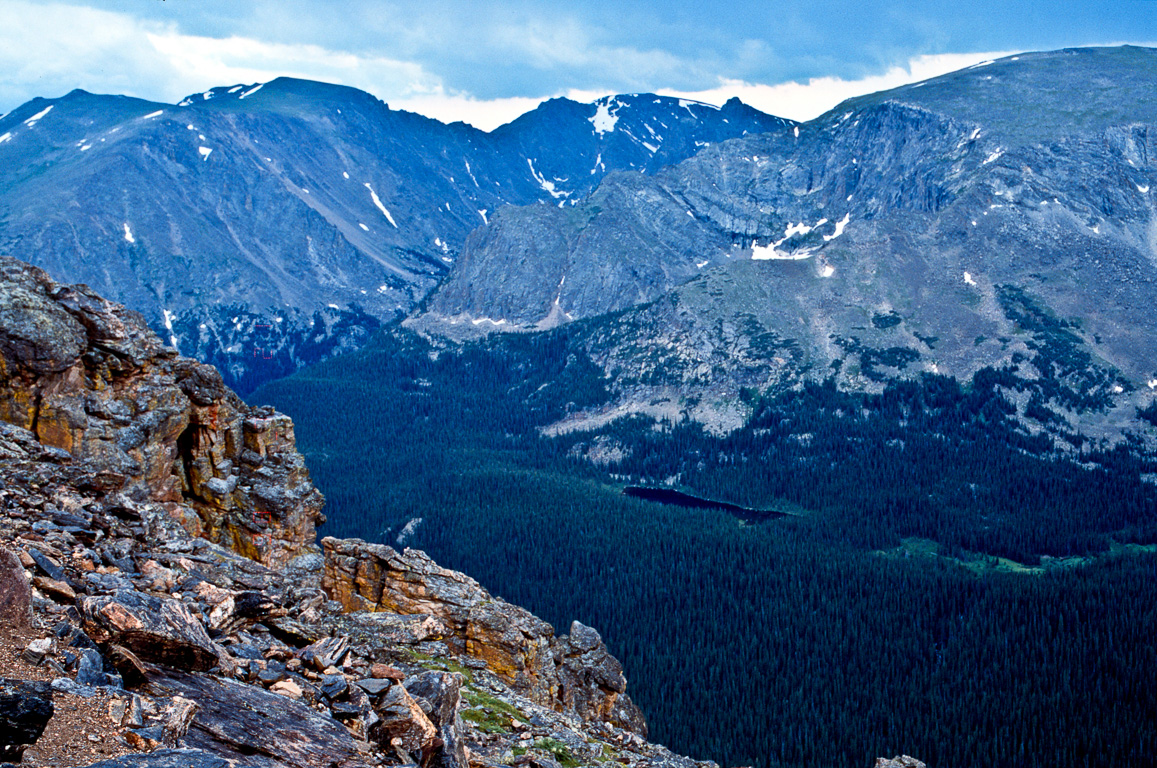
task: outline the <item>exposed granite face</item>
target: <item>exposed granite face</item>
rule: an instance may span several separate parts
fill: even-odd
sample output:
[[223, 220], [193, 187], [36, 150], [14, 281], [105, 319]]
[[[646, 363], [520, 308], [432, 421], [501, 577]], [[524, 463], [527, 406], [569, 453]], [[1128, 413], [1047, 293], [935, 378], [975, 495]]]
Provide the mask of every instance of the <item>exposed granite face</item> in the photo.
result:
[[291, 419], [268, 408], [251, 408], [224, 385], [216, 369], [181, 356], [161, 343], [140, 315], [96, 295], [86, 287], [55, 284], [43, 271], [12, 259], [0, 258], [0, 419], [30, 430], [42, 444], [60, 449], [119, 480], [123, 492], [132, 499], [162, 502], [189, 532], [226, 545], [263, 563], [282, 564], [314, 546], [315, 525], [322, 521], [322, 495], [312, 486], [303, 459], [296, 451]]
[[407, 549], [400, 553], [388, 546], [358, 540], [327, 537], [322, 540], [325, 562], [321, 587], [347, 611], [384, 611], [397, 614], [430, 616], [442, 622], [448, 632], [441, 639], [454, 650], [481, 661], [514, 690], [541, 705], [576, 715], [586, 721], [606, 721], [640, 734], [647, 733], [642, 714], [626, 694], [626, 681], [620, 663], [609, 654], [597, 631], [574, 621], [569, 636], [555, 637], [553, 627], [524, 609], [495, 597], [466, 575], [439, 567], [422, 551]]

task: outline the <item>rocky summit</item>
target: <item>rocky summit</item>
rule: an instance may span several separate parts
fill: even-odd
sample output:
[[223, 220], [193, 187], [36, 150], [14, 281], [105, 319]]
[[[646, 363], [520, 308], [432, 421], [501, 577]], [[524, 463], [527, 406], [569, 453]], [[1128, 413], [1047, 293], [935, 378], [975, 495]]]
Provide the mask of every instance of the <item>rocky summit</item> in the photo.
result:
[[247, 408], [209, 367], [178, 356], [149, 331], [142, 318], [80, 286], [60, 286], [37, 268], [7, 258], [0, 265], [0, 356], [4, 417], [0, 424], [0, 708], [0, 757], [29, 765], [176, 766], [346, 767], [401, 764], [458, 768], [506, 765], [552, 768], [615, 763], [638, 766], [709, 767], [645, 741], [645, 719], [626, 694], [626, 678], [594, 629], [575, 622], [564, 637], [529, 612], [496, 598], [467, 576], [439, 567], [421, 552], [334, 538], [313, 539], [322, 503], [294, 446], [292, 423], [277, 412]]

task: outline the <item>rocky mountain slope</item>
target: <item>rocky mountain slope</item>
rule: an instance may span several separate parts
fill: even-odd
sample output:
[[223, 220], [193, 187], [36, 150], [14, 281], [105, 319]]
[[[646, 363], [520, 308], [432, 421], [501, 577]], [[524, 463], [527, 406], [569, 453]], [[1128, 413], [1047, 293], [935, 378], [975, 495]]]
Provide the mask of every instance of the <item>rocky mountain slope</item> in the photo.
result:
[[1156, 114], [1148, 94], [1157, 83], [1157, 51], [1128, 47], [1020, 55], [884, 93], [854, 99], [810, 123], [720, 143], [652, 176], [609, 174], [588, 200], [564, 210], [534, 206], [502, 210], [471, 237], [451, 274], [412, 324], [420, 329], [459, 338], [465, 332], [536, 329], [579, 320], [586, 350], [620, 390], [616, 404], [576, 426], [665, 401], [673, 413], [690, 411], [679, 399], [699, 402], [691, 412], [716, 427], [736, 424], [735, 397], [742, 387], [777, 390], [834, 374], [844, 386], [875, 391], [887, 379], [930, 371], [968, 379], [982, 367], [1011, 368], [1022, 384], [1018, 404], [1023, 413], [1031, 400], [1062, 427], [1106, 435], [1137, 427], [1136, 408], [1147, 406], [1157, 385], [1157, 322], [1147, 309], [1157, 298], [1154, 137]]
[[172, 105], [75, 91], [59, 99], [35, 99], [0, 119], [0, 252], [35, 264], [66, 280], [82, 283], [145, 314], [153, 328], [184, 353], [218, 365], [228, 383], [245, 386], [290, 372], [307, 362], [356, 347], [373, 328], [411, 310], [451, 269], [468, 234], [506, 204], [564, 207], [586, 197], [609, 171], [655, 172], [716, 141], [789, 125], [734, 101], [721, 108], [671, 98], [642, 95], [609, 97], [589, 105], [558, 98], [490, 133], [394, 110], [363, 91], [282, 77], [267, 84], [214, 89]]
[[321, 502], [294, 447], [291, 423], [270, 409], [249, 409], [224, 387], [214, 369], [179, 356], [148, 331], [141, 317], [81, 287], [59, 285], [35, 268], [9, 258], [0, 263], [0, 363], [4, 411], [0, 426], [0, 615], [0, 739], [4, 757], [32, 764], [124, 766], [354, 766], [412, 764], [458, 767], [510, 764], [549, 767], [615, 763], [644, 766], [705, 766], [646, 742], [643, 716], [626, 695], [624, 673], [594, 630], [575, 622], [566, 637], [526, 611], [492, 596], [465, 575], [440, 568], [420, 552], [333, 538], [313, 541]]

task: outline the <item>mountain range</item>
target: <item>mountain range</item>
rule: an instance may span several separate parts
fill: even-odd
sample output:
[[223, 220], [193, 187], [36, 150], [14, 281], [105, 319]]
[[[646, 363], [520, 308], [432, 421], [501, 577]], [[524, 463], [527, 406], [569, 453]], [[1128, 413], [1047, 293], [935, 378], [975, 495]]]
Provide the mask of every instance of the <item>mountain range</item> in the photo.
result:
[[345, 87], [280, 77], [268, 84], [217, 88], [170, 105], [76, 91], [58, 99], [35, 99], [0, 119], [0, 251], [85, 284], [146, 314], [155, 329], [181, 351], [215, 364], [242, 390], [336, 352], [355, 348], [380, 324], [409, 313], [451, 270], [469, 233], [505, 204], [574, 206], [611, 171], [652, 173], [720, 140], [789, 125], [733, 100], [720, 108], [685, 100], [645, 95], [609, 97], [588, 105], [557, 98], [491, 133], [397, 111], [366, 93]]

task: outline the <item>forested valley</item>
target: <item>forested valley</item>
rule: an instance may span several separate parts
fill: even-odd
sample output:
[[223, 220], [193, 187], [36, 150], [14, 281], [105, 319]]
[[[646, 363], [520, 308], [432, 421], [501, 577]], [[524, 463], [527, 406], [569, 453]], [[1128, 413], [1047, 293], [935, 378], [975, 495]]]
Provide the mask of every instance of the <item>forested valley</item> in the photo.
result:
[[[938, 375], [889, 384], [880, 395], [847, 394], [828, 381], [781, 393], [744, 392], [753, 415], [743, 429], [719, 438], [694, 425], [632, 417], [592, 432], [543, 438], [537, 428], [609, 399], [608, 383], [586, 356], [570, 325], [542, 334], [512, 334], [441, 351], [405, 329], [385, 328], [359, 353], [317, 365], [259, 389], [249, 400], [272, 404], [294, 417], [299, 445], [328, 501], [326, 533], [421, 548], [443, 565], [468, 573], [497, 595], [531, 609], [564, 632], [574, 618], [597, 628], [626, 669], [631, 694], [647, 714], [653, 739], [682, 752], [733, 766], [868, 766], [876, 755], [913, 754], [935, 767], [986, 764], [1028, 766], [1145, 765], [1157, 754], [1157, 572], [1157, 489], [1143, 478], [1157, 468], [1136, 446], [1107, 450], [1077, 436], [1063, 449], [1018, 427], [1005, 394], [1017, 384], [1008, 371], [984, 370], [968, 385]], [[720, 511], [664, 505], [622, 494], [627, 484], [677, 487], [704, 497], [786, 514], [755, 522]]]

